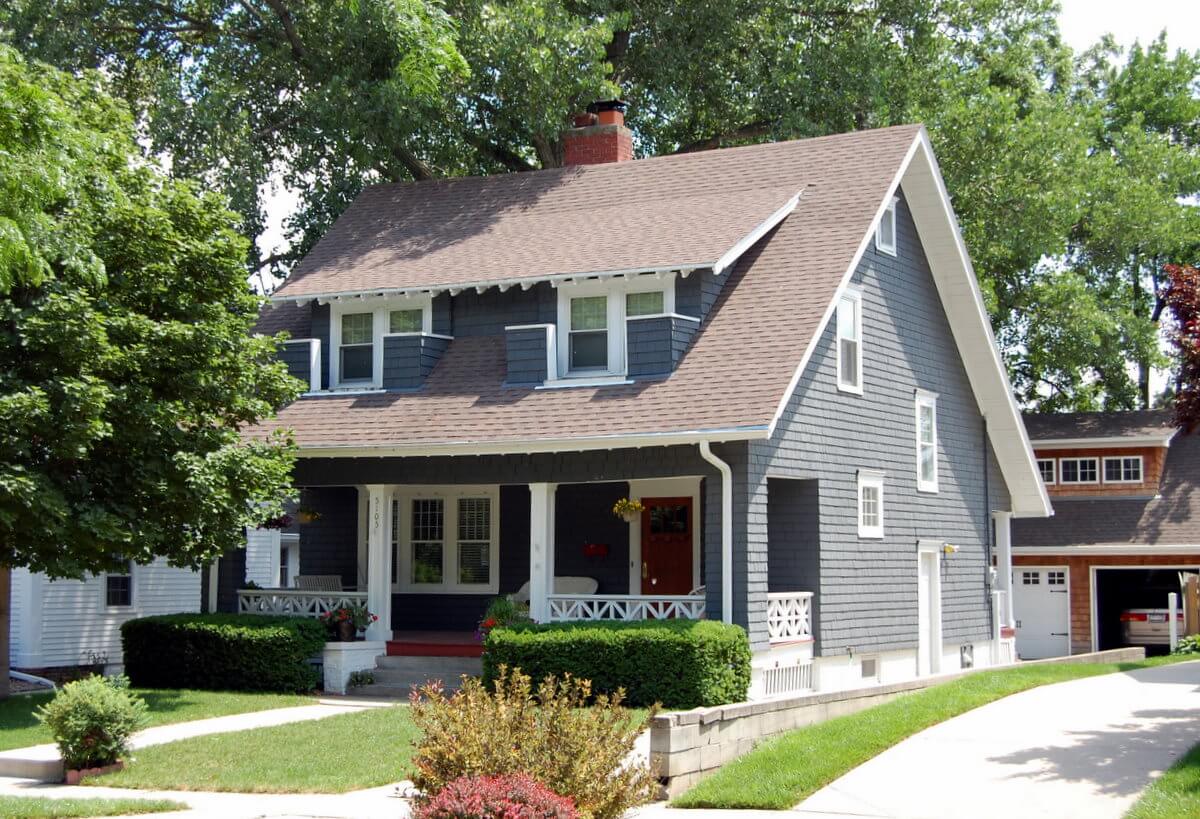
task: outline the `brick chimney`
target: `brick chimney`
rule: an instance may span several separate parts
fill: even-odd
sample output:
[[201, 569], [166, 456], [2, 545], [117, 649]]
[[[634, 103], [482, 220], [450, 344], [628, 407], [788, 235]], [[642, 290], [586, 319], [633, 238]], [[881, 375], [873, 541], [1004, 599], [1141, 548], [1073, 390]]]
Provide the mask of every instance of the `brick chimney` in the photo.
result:
[[587, 113], [576, 116], [572, 128], [564, 133], [564, 164], [569, 165], [599, 164], [633, 160], [632, 132], [624, 125], [624, 113], [627, 103], [621, 100], [609, 100], [592, 103], [588, 106]]

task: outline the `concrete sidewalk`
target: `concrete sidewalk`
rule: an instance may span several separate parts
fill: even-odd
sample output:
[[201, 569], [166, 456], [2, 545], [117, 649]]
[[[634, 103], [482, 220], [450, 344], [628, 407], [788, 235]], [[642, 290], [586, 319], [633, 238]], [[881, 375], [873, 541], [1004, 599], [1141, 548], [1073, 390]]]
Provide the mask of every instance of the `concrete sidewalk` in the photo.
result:
[[[382, 701], [368, 702], [347, 699], [337, 701], [319, 700], [312, 705], [273, 709], [177, 723], [144, 729], [131, 738], [131, 747], [138, 748], [166, 743], [198, 736], [274, 726], [332, 716], [391, 704]], [[0, 777], [15, 777], [51, 782], [62, 781], [63, 768], [56, 744], [45, 744], [0, 752]]]
[[1200, 662], [1189, 662], [1119, 674], [1112, 674], [1038, 688], [994, 702], [913, 736], [837, 780], [799, 805], [792, 814], [808, 818], [852, 815], [896, 819], [993, 819], [1052, 817], [1056, 819], [1119, 819], [1136, 801], [1143, 789], [1200, 739]]

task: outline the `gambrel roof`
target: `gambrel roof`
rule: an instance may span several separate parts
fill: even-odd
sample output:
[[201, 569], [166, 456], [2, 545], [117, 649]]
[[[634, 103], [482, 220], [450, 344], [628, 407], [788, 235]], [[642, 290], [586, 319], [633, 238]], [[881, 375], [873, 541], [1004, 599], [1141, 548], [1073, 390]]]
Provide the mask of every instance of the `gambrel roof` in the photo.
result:
[[[504, 337], [455, 337], [420, 390], [304, 397], [249, 434], [290, 426], [306, 457], [549, 451], [768, 438], [891, 197], [902, 183], [921, 238], [1018, 515], [1047, 515], [1049, 508], [925, 130], [920, 125], [900, 127], [611, 164], [439, 182], [379, 186], [365, 191], [275, 295], [281, 301], [428, 288], [461, 288], [623, 271], [700, 267], [689, 275], [713, 276], [712, 265], [730, 264], [718, 274], [729, 279], [674, 372], [666, 378], [614, 385], [549, 389], [505, 385]], [[282, 328], [299, 313], [264, 319]]]

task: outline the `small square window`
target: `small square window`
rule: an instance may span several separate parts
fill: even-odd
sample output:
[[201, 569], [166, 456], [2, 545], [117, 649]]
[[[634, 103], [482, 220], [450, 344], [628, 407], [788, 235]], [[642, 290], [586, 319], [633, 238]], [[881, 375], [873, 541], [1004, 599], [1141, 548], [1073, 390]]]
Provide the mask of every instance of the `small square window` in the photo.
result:
[[389, 313], [389, 333], [418, 333], [423, 331], [423, 309], [411, 309], [407, 310], [394, 310]]
[[1026, 571], [1022, 573], [1022, 585], [1040, 585], [1040, 573], [1035, 571]]
[[858, 478], [858, 537], [869, 538], [882, 538], [884, 534], [883, 475], [876, 473], [860, 472]]
[[893, 198], [881, 217], [876, 233], [876, 246], [878, 250], [889, 255], [895, 256], [897, 252], [896, 225], [896, 211], [898, 202], [898, 198]]
[[627, 293], [626, 297], [626, 316], [630, 317], [662, 314], [665, 310], [664, 305], [664, 291], [659, 291]]
[[1052, 458], [1039, 458], [1037, 461], [1038, 469], [1044, 484], [1049, 485], [1055, 484], [1056, 480], [1056, 461]]
[[1066, 583], [1065, 571], [1047, 571], [1047, 585], [1065, 585]]
[[877, 658], [872, 657], [870, 658], [862, 658], [860, 662], [861, 678], [866, 679], [878, 679], [878, 662]]

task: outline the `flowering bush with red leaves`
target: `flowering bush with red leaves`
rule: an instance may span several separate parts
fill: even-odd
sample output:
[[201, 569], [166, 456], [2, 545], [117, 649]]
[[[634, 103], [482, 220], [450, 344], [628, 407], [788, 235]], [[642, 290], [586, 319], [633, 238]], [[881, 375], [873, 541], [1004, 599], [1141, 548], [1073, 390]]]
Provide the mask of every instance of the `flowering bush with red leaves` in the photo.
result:
[[354, 605], [350, 606], [344, 606], [332, 609], [319, 615], [319, 620], [332, 627], [338, 623], [348, 621], [353, 623], [356, 629], [361, 631], [379, 619], [377, 615], [368, 611], [365, 605]]
[[1173, 316], [1175, 325], [1171, 334], [1171, 341], [1179, 358], [1180, 367], [1178, 389], [1175, 401], [1176, 424], [1189, 432], [1200, 425], [1200, 269], [1190, 265], [1166, 265], [1165, 270], [1169, 278], [1165, 301]]
[[463, 776], [451, 782], [439, 792], [426, 799], [419, 800], [414, 809], [414, 819], [576, 819], [579, 815], [572, 800], [557, 794], [527, 774], [512, 774], [500, 776]]

